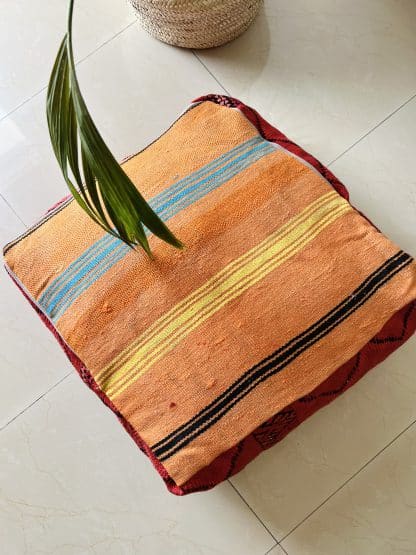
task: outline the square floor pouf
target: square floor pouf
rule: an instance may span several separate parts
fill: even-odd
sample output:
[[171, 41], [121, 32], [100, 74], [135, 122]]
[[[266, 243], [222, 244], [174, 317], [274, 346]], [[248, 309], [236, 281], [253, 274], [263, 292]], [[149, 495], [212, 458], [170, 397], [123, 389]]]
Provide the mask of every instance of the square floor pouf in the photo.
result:
[[154, 208], [187, 247], [180, 252], [155, 237], [149, 236], [154, 259], [131, 249], [93, 223], [71, 198], [50, 209], [45, 218], [4, 249], [7, 270], [62, 346], [83, 380], [115, 414], [142, 451], [149, 457], [171, 492], [180, 495], [208, 489], [241, 470], [249, 461], [281, 439], [308, 416], [340, 394], [409, 338], [416, 328], [416, 263], [349, 204], [347, 191], [337, 178], [325, 167], [261, 118], [256, 111], [229, 97], [212, 95], [196, 100], [158, 140], [123, 163], [123, 168]]

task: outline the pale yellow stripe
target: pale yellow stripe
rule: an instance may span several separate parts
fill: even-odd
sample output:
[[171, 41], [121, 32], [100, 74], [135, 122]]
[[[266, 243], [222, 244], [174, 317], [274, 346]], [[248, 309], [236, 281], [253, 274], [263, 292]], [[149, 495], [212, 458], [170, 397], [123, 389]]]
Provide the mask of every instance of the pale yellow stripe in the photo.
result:
[[352, 208], [338, 195], [333, 201], [318, 209], [305, 221], [277, 240], [260, 254], [256, 255], [243, 266], [235, 271], [214, 288], [209, 294], [198, 299], [181, 314], [167, 325], [159, 328], [159, 332], [150, 340], [139, 344], [130, 358], [110, 379], [105, 385], [108, 394], [113, 397], [119, 394], [158, 360], [164, 356], [170, 351], [187, 335], [194, 329], [233, 299], [241, 294], [300, 250], [334, 220]]
[[206, 294], [218, 284], [218, 282], [235, 270], [241, 267], [256, 254], [259, 255], [267, 249], [270, 244], [283, 237], [302, 222], [306, 220], [313, 212], [322, 206], [327, 204], [334, 199], [339, 199], [339, 195], [333, 190], [317, 199], [309, 205], [300, 213], [285, 224], [268, 237], [261, 243], [232, 262], [188, 296], [176, 305], [169, 311], [156, 321], [136, 340], [115, 357], [110, 364], [97, 374], [95, 378], [98, 383], [102, 383], [115, 367], [119, 367], [127, 360], [138, 344], [141, 344], [155, 336], [161, 327], [168, 324], [177, 317], [179, 313], [187, 308], [192, 302]]
[[[215, 292], [215, 299], [209, 296], [207, 306], [195, 308], [201, 312], [194, 313], [194, 307], [189, 308], [191, 313], [186, 321], [187, 313], [178, 318], [178, 326], [170, 326], [168, 330], [161, 332], [161, 336], [156, 338], [156, 348], [152, 350], [146, 345], [138, 351], [120, 371], [125, 377], [119, 375], [120, 380], [109, 380], [107, 394], [112, 397], [119, 395], [154, 364], [172, 350], [190, 333], [197, 327], [225, 305], [241, 294], [299, 251], [326, 227], [341, 215], [352, 209], [349, 205], [342, 206], [319, 222], [307, 235], [293, 245], [289, 245], [279, 257], [269, 261], [266, 268], [261, 267], [258, 271], [243, 278], [227, 291]], [[147, 357], [141, 358], [147, 350]]]

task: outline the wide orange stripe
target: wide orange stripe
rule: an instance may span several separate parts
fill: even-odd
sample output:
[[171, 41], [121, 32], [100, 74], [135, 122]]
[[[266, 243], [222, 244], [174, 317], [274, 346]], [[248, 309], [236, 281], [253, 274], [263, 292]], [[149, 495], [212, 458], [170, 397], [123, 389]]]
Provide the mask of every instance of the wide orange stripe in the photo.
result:
[[[181, 253], [167, 247], [159, 241], [152, 240], [156, 259], [150, 262], [146, 257], [131, 253], [105, 275], [105, 291], [101, 283], [94, 284], [84, 296], [76, 301], [59, 322], [59, 329], [69, 340], [72, 346], [93, 372], [99, 371], [111, 361], [119, 350], [127, 346], [159, 317], [230, 262], [257, 244], [314, 200], [331, 189], [324, 180], [282, 151], [276, 151], [200, 201], [194, 206], [172, 219], [172, 227], [180, 229], [180, 234], [188, 247]], [[97, 350], [91, 338], [105, 336], [110, 338], [105, 347]], [[75, 321], [77, 329], [86, 327], [89, 331], [88, 338], [80, 337], [74, 326]], [[260, 214], [269, 212], [277, 214], [273, 221], [263, 219]]]
[[[302, 331], [326, 313], [397, 249], [355, 212], [345, 215], [334, 223], [301, 252], [244, 294], [242, 298], [232, 302], [194, 332], [176, 349], [159, 362], [117, 399], [118, 406], [129, 415], [137, 428], [148, 433], [153, 444], [185, 422], [215, 398], [240, 376], [243, 371], [255, 364]], [[154, 383], [161, 381], [163, 385], [154, 392]], [[134, 415], [137, 402], [140, 406], [140, 414]], [[176, 405], [174, 410], [169, 408], [172, 401]], [[364, 255], [364, 260], [357, 255], [361, 251]], [[160, 419], [153, 418], [156, 410]]]
[[211, 102], [205, 102], [193, 108], [182, 116], [169, 131], [144, 150], [124, 163], [123, 168], [146, 198], [151, 198], [163, 191], [169, 185], [189, 175], [193, 172], [244, 141], [258, 135], [257, 129], [237, 111], [228, 109], [217, 105]]
[[[313, 239], [320, 230], [346, 211], [352, 210], [351, 206], [335, 192], [333, 191], [320, 197], [305, 210], [267, 238], [265, 242], [261, 243], [228, 265], [175, 306], [172, 310], [165, 314], [150, 327], [131, 345], [117, 357], [97, 377], [101, 385], [103, 379], [109, 378], [116, 368], [128, 363], [128, 359], [136, 359], [135, 353], [139, 346], [151, 343], [156, 350], [159, 343], [157, 337], [161, 338], [164, 334], [163, 329], [168, 325], [172, 331], [166, 338], [165, 347], [169, 347], [176, 333], [186, 333], [187, 326], [210, 317], [210, 312], [235, 297], [245, 288], [249, 288], [271, 271], [273, 267], [283, 263], [284, 259], [293, 255], [294, 251], [301, 250], [307, 242]], [[276, 248], [276, 242], [281, 246], [280, 256], [272, 256]], [[314, 226], [309, 218], [316, 218]], [[295, 241], [296, 228], [299, 232]], [[305, 227], [309, 220], [309, 230]], [[284, 241], [288, 242], [284, 249], [283, 245]]]

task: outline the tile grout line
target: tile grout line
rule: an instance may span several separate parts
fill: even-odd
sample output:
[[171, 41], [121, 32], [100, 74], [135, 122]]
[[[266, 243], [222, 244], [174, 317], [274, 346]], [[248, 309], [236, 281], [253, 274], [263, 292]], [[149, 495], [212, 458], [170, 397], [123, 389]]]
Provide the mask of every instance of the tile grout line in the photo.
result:
[[[133, 25], [137, 22], [137, 18], [131, 22], [118, 31], [112, 36], [99, 45], [98, 46], [75, 63], [76, 67], [81, 64], [90, 57], [106, 45], [116, 38]], [[45, 85], [39, 90], [33, 94], [0, 118], [0, 122], [6, 119], [47, 89], [48, 85]]]
[[22, 219], [9, 202], [0, 191], [0, 197], [10, 209], [13, 213], [24, 226], [27, 230], [28, 226], [27, 225]]
[[277, 544], [273, 546], [263, 555], [268, 555], [273, 552], [273, 550], [277, 547], [279, 547], [281, 551], [287, 555], [289, 555], [289, 554], [279, 543], [275, 543]]
[[[116, 33], [111, 37], [102, 43], [85, 56], [76, 62], [76, 66], [82, 63], [106, 45], [116, 38], [133, 25], [138, 21], [135, 19]], [[6, 114], [0, 118], [0, 123], [28, 103], [47, 89], [47, 85], [38, 91], [25, 100]], [[0, 196], [26, 229], [30, 226], [23, 221], [23, 220], [14, 208], [4, 196], [0, 191]]]
[[[409, 103], [416, 98], [416, 93], [415, 93], [376, 124], [333, 159], [327, 164], [326, 164], [328, 168], [330, 166], [352, 149], [359, 143], [387, 121]], [[191, 51], [197, 59], [206, 70], [214, 79], [227, 94], [227, 95], [231, 96], [231, 94], [221, 82], [208, 67], [202, 60], [194, 50]]]
[[59, 385], [70, 376], [74, 373], [70, 371], [38, 397], [25, 407], [8, 421], [0, 427], [0, 433], [4, 430], [13, 422], [22, 415], [44, 397]]
[[207, 66], [201, 59], [195, 51], [193, 48], [191, 51], [192, 53], [204, 68], [213, 78], [220, 86], [223, 90], [228, 96], [231, 96], [231, 94]]
[[275, 544], [265, 553], [269, 553], [270, 550], [275, 548], [279, 543], [277, 539], [272, 533], [250, 505], [237, 488], [231, 481], [230, 479], [227, 479], [227, 481], [237, 494], [243, 502], [263, 527], [275, 542]]
[[414, 94], [400, 105], [400, 106], [395, 109], [383, 119], [364, 134], [351, 145], [326, 165], [329, 167], [351, 150], [359, 143], [367, 137], [387, 121], [409, 103], [416, 98], [416, 94]]
[[367, 467], [380, 455], [396, 442], [399, 438], [407, 432], [410, 428], [416, 424], [416, 419], [415, 419], [409, 424], [400, 432], [394, 437], [381, 449], [373, 456], [362, 466], [346, 480], [335, 490], [327, 497], [305, 517], [297, 524], [287, 533], [279, 540], [279, 545], [299, 527], [306, 521], [316, 512], [322, 507], [333, 497]]
[[112, 37], [109, 38], [99, 45], [89, 53], [82, 58], [76, 62], [76, 66], [82, 63], [102, 48], [117, 38], [128, 29], [138, 22], [136, 17], [135, 19], [115, 33]]

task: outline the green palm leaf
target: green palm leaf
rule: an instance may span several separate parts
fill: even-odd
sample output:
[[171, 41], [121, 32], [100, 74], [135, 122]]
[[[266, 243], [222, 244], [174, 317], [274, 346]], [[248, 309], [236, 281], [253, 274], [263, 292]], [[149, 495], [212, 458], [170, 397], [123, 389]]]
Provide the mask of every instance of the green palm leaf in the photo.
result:
[[149, 244], [144, 230], [144, 226], [161, 239], [178, 248], [182, 245], [148, 204], [122, 169], [103, 140], [94, 123], [84, 102], [76, 75], [72, 44], [72, 17], [74, 0], [70, 0], [67, 32], [61, 44], [52, 71], [47, 92], [47, 117], [50, 136], [55, 155], [60, 166], [65, 180], [74, 198], [90, 217], [107, 232], [117, 237], [132, 247], [139, 245], [150, 255]]

